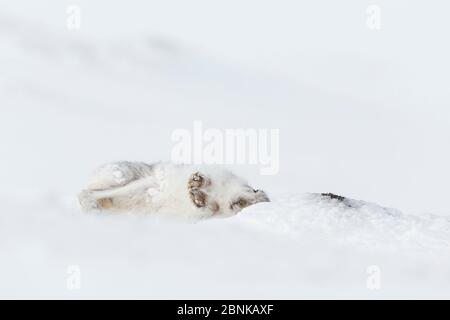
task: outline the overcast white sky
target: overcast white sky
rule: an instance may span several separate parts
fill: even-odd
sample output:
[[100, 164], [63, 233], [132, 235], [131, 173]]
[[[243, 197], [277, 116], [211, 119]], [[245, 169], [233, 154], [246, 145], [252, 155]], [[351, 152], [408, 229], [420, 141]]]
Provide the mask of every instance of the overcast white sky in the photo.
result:
[[[418, 58], [429, 50], [433, 50], [437, 57], [448, 53], [449, 49], [445, 38], [449, 24], [447, 15], [450, 7], [446, 2], [437, 0], [425, 1], [408, 1], [404, 0], [384, 1], [366, 1], [354, 0], [336, 1], [324, 0], [308, 1], [282, 0], [278, 1], [254, 0], [245, 1], [231, 0], [226, 1], [190, 0], [141, 1], [137, 0], [119, 1], [88, 0], [70, 1], [46, 0], [37, 1], [21, 0], [9, 1], [1, 0], [0, 4], [1, 12], [43, 22], [65, 32], [66, 8], [69, 4], [79, 5], [82, 11], [82, 24], [81, 33], [94, 37], [121, 37], [138, 33], [174, 37], [195, 48], [199, 48], [216, 57], [222, 57], [235, 61], [288, 71], [300, 56], [322, 52], [340, 52], [344, 54], [358, 53], [368, 56], [400, 57], [409, 53]], [[382, 28], [377, 33], [366, 28], [366, 8], [373, 3], [381, 7]]]

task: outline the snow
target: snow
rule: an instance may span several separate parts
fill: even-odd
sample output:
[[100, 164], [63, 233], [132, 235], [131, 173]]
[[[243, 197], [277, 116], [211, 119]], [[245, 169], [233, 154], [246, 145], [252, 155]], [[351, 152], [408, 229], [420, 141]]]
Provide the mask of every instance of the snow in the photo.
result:
[[[315, 194], [287, 196], [266, 204], [255, 205], [228, 219], [213, 219], [189, 224], [143, 215], [113, 215], [101, 214], [87, 215], [79, 212], [75, 199], [62, 200], [48, 196], [45, 200], [25, 204], [6, 200], [0, 224], [2, 265], [1, 281], [2, 285], [1, 297], [76, 298], [262, 298], [439, 298], [448, 297], [448, 283], [442, 280], [450, 278], [448, 246], [450, 241], [450, 218], [430, 215], [414, 216], [362, 202], [354, 202], [355, 208]], [[80, 268], [81, 282], [79, 290], [68, 290], [66, 286], [67, 270], [74, 265]], [[379, 268], [381, 276], [380, 290], [369, 290], [366, 283], [371, 265]]]
[[[365, 7], [352, 0], [348, 5], [298, 4], [286, 0], [276, 12], [266, 3], [259, 5], [259, 15], [254, 14], [255, 1], [245, 5], [232, 1], [224, 8], [213, 8], [200, 0], [211, 15], [199, 15], [195, 5], [186, 5], [177, 0], [152, 11], [134, 3], [126, 13], [120, 5], [109, 6], [105, 20], [93, 18], [106, 9], [103, 1], [84, 2], [81, 32], [65, 30], [65, 7], [46, 1], [35, 4], [19, 0], [3, 6], [0, 15], [0, 203], [0, 298], [429, 298], [450, 298], [450, 214], [448, 203], [450, 117], [448, 103], [449, 46], [442, 39], [447, 29], [444, 8], [425, 8], [410, 1], [406, 17], [402, 4], [382, 4], [384, 23], [379, 33], [364, 29]], [[233, 218], [185, 223], [152, 216], [81, 214], [75, 198], [94, 168], [103, 163], [118, 160], [153, 161], [170, 160], [172, 131], [181, 128], [190, 130], [197, 119], [207, 128], [280, 129], [280, 172], [272, 176], [260, 176], [260, 166], [230, 165], [231, 169], [268, 193], [274, 201], [249, 207]], [[318, 195], [313, 192], [331, 192], [371, 202], [348, 200], [347, 204]], [[80, 270], [80, 289], [70, 290], [67, 284], [73, 270]], [[367, 285], [374, 273], [379, 274], [379, 289]], [[233, 25], [223, 12], [238, 12]], [[172, 12], [173, 5], [181, 5], [180, 13]], [[255, 17], [254, 24], [247, 24], [249, 15]]]

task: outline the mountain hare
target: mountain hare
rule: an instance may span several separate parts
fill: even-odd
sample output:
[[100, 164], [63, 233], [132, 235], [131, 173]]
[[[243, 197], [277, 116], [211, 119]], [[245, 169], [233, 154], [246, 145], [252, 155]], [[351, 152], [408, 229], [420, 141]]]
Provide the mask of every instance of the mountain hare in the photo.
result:
[[231, 216], [248, 206], [261, 202], [270, 201], [265, 192], [253, 189], [245, 181], [226, 170], [215, 167], [203, 166], [199, 168], [191, 165], [179, 165], [168, 163], [147, 164], [140, 162], [129, 162], [123, 161], [106, 164], [97, 169], [87, 186], [79, 195], [80, 204], [83, 210], [137, 211], [137, 212], [170, 214], [179, 216], [203, 218], [213, 216]]

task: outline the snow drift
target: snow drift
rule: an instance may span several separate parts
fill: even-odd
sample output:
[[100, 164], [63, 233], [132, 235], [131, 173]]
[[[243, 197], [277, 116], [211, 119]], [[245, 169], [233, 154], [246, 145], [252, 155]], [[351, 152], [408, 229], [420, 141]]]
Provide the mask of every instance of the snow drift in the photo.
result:
[[[44, 200], [26, 203], [2, 199], [5, 207], [0, 216], [1, 297], [52, 298], [296, 298], [441, 298], [449, 296], [450, 258], [448, 251], [450, 239], [450, 222], [448, 218], [430, 215], [418, 217], [365, 202], [350, 200], [346, 203], [316, 194], [298, 194], [276, 199], [270, 203], [257, 204], [244, 210], [233, 218], [204, 220], [196, 223], [183, 223], [154, 216], [132, 215], [81, 214], [75, 198], [59, 198], [48, 194]], [[80, 271], [80, 289], [70, 290], [67, 284], [73, 265]], [[381, 274], [378, 290], [371, 290], [367, 283], [373, 267]]]

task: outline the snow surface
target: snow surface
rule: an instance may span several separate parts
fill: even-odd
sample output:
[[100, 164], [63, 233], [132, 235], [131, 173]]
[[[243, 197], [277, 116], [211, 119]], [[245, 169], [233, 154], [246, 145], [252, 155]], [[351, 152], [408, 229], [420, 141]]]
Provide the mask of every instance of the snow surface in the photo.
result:
[[[365, 30], [363, 5], [328, 5], [333, 17], [323, 13], [323, 3], [303, 6], [286, 1], [273, 13], [269, 4], [262, 4], [257, 18], [251, 8], [232, 1], [226, 12], [239, 12], [232, 26], [211, 7], [210, 16], [198, 14], [194, 4], [189, 9], [176, 0], [159, 10], [146, 10], [132, 1], [130, 12], [122, 14], [123, 6], [108, 6], [109, 17], [94, 19], [106, 8], [103, 1], [84, 3], [83, 27], [79, 33], [65, 30], [65, 6], [48, 0], [35, 4], [20, 0], [4, 4], [0, 13], [0, 203], [0, 298], [61, 298], [450, 298], [450, 228], [448, 203], [450, 116], [448, 45], [442, 40], [446, 35], [444, 8], [425, 8], [411, 0], [405, 15], [403, 3], [383, 4], [384, 24], [380, 33]], [[201, 120], [208, 128], [280, 128], [280, 173], [274, 176], [260, 176], [258, 166], [231, 166], [234, 171], [270, 194], [273, 202], [250, 207], [235, 217], [188, 224], [149, 216], [81, 214], [74, 196], [84, 185], [90, 172], [99, 164], [116, 160], [156, 161], [170, 159], [171, 133], [178, 128], [191, 129], [194, 120]], [[352, 200], [352, 207], [308, 192], [332, 192], [401, 209], [386, 209], [374, 204]], [[81, 268], [81, 289], [69, 290], [66, 285], [70, 265]], [[372, 265], [380, 270], [380, 290], [370, 290], [367, 286]], [[174, 20], [165, 19], [175, 3], [184, 7]], [[256, 18], [254, 25], [247, 24], [249, 15]], [[277, 22], [267, 26], [267, 19]]]
[[[50, 197], [34, 203], [12, 202], [7, 201], [0, 222], [2, 268], [0, 297], [48, 298], [236, 298], [448, 298], [449, 291], [450, 265], [450, 218], [430, 215], [414, 216], [362, 202], [353, 201], [351, 206], [314, 194], [305, 194], [277, 198], [273, 202], [249, 207], [236, 216], [228, 219], [214, 219], [188, 224], [150, 216], [132, 215], [80, 214], [75, 199], [62, 200]], [[66, 286], [68, 266], [77, 265], [81, 272], [80, 290], [68, 290]], [[368, 290], [367, 283], [371, 265], [380, 269], [380, 290]]]

